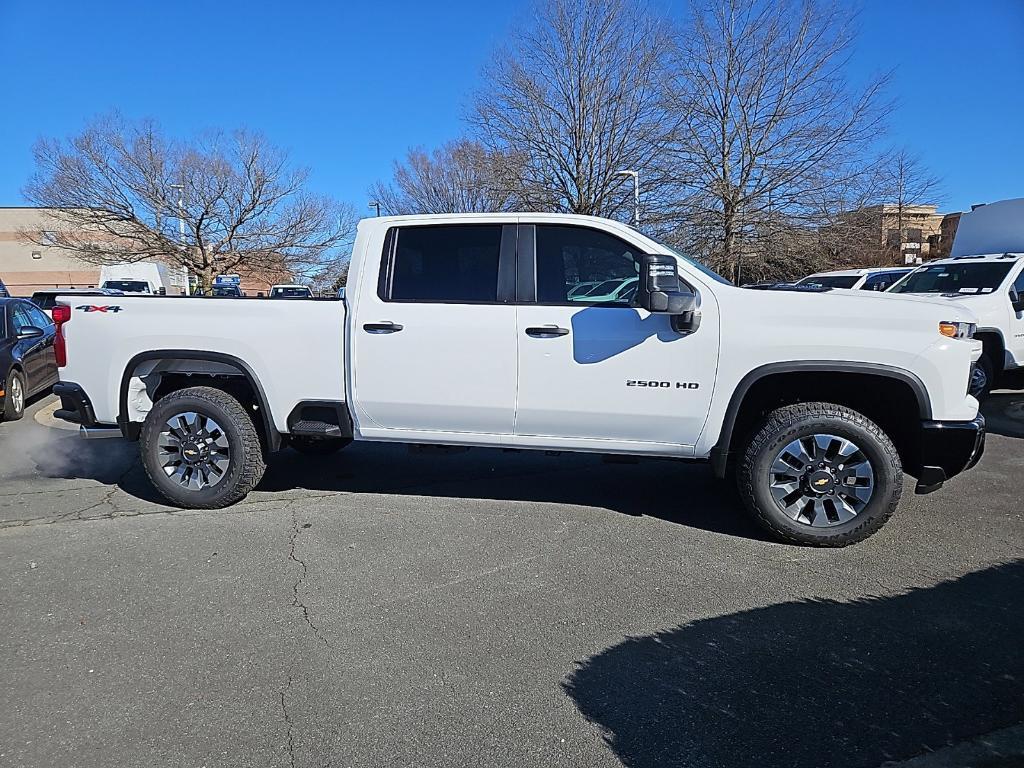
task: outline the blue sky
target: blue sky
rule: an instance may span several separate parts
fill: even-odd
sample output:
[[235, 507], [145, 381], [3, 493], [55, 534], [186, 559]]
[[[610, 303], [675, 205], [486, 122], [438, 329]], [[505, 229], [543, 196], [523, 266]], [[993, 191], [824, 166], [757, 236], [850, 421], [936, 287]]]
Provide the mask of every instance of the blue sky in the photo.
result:
[[[472, 91], [480, 85], [479, 69], [513, 23], [528, 18], [528, 1], [356, 2], [350, 0], [271, 3], [260, 0], [176, 0], [172, 3], [120, 0], [0, 0], [0, 198], [0, 205], [22, 205], [20, 190], [32, 170], [31, 146], [39, 136], [66, 136], [77, 132], [90, 117], [116, 107], [129, 117], [154, 117], [173, 133], [187, 134], [207, 128], [245, 126], [263, 132], [312, 170], [311, 186], [366, 209], [367, 189], [375, 179], [390, 177], [391, 163], [411, 146], [433, 146], [459, 134]], [[895, 69], [892, 92], [899, 102], [887, 141], [913, 148], [945, 182], [944, 210], [964, 209], [977, 202], [1024, 196], [1024, 0], [863, 0], [860, 39], [850, 65], [853, 80], [881, 70]], [[659, 6], [680, 12], [683, 0], [659, 0]]]

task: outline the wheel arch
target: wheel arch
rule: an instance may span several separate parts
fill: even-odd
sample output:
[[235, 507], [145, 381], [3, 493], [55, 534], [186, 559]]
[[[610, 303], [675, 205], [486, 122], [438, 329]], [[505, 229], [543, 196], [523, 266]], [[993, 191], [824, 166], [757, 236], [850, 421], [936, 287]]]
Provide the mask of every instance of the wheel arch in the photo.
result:
[[215, 363], [226, 367], [235, 376], [241, 377], [251, 391], [253, 399], [258, 406], [260, 431], [270, 451], [278, 450], [281, 445], [281, 437], [274, 424], [273, 417], [266, 394], [258, 377], [242, 359], [225, 353], [205, 351], [168, 349], [146, 351], [133, 356], [126, 365], [121, 378], [118, 403], [118, 424], [123, 434], [131, 440], [138, 439], [140, 424], [129, 420], [128, 398], [130, 383], [139, 365], [148, 362], [176, 362], [173, 375], [208, 377], [211, 381], [214, 377], [200, 366], [190, 371], [187, 363]]
[[924, 383], [911, 371], [881, 364], [852, 361], [794, 361], [767, 364], [752, 370], [741, 379], [730, 399], [717, 443], [711, 452], [711, 461], [715, 476], [724, 477], [727, 472], [731, 454], [760, 414], [779, 406], [810, 400], [820, 400], [853, 407], [876, 421], [889, 421], [890, 425], [879, 423], [883, 428], [897, 426], [897, 434], [891, 436], [903, 455], [915, 456], [914, 433], [907, 418], [900, 424], [897, 416], [892, 419], [878, 419], [880, 408], [863, 407], [867, 397], [860, 401], [849, 394], [865, 383], [879, 383], [900, 400], [900, 404], [914, 407], [913, 419], [915, 423], [932, 418], [931, 403]]
[[993, 327], [983, 327], [977, 329], [974, 335], [975, 339], [982, 341], [983, 345], [983, 354], [988, 355], [994, 367], [993, 373], [996, 377], [1006, 368], [1006, 344], [1001, 329]]

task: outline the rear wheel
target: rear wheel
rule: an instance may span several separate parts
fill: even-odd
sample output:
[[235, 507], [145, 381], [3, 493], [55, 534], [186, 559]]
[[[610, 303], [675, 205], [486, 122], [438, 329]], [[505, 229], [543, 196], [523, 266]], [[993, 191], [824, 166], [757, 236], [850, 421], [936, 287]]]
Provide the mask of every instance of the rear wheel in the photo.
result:
[[4, 420], [13, 421], [21, 419], [24, 413], [27, 391], [24, 375], [16, 370], [12, 370], [8, 377], [4, 400], [3, 416]]
[[235, 398], [221, 390], [205, 387], [195, 387], [174, 392], [158, 401], [147, 416], [140, 435], [140, 450], [146, 472], [159, 492], [174, 504], [188, 508], [221, 508], [241, 500], [258, 484], [266, 468], [261, 441], [251, 417]]
[[737, 479], [743, 501], [760, 525], [782, 540], [815, 546], [842, 547], [862, 540], [879, 530], [894, 511], [902, 492], [902, 468], [898, 452], [886, 434], [864, 415], [845, 407], [826, 403], [808, 403], [782, 407], [769, 414], [746, 447]]

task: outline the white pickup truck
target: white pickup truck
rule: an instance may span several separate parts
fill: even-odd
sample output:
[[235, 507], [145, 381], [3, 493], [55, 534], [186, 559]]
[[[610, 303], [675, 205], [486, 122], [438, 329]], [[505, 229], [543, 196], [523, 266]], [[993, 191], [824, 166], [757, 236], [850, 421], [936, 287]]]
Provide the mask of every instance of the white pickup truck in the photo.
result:
[[1024, 253], [993, 253], [964, 255], [928, 262], [891, 287], [890, 292], [906, 296], [928, 297], [966, 307], [972, 311], [977, 319], [976, 340], [983, 342], [983, 353], [972, 371], [970, 393], [980, 399], [985, 398], [1006, 372], [1024, 370]]
[[[582, 216], [508, 213], [373, 218], [359, 224], [345, 298], [289, 301], [127, 296], [86, 302], [70, 297], [55, 309], [62, 418], [79, 423], [87, 433], [105, 430], [140, 441], [143, 464], [156, 488], [174, 504], [209, 509], [237, 502], [259, 483], [268, 453], [287, 445], [306, 452], [330, 452], [354, 440], [595, 452], [709, 461], [718, 476], [735, 475], [744, 502], [759, 522], [782, 540], [837, 547], [861, 540], [880, 528], [898, 505], [906, 470], [924, 493], [976, 463], [984, 447], [984, 422], [967, 390], [971, 363], [981, 355], [970, 310], [954, 303], [861, 291], [755, 291], [738, 288], [669, 248], [617, 222]], [[637, 285], [628, 298], [588, 302], [571, 293], [581, 284], [636, 277]]]

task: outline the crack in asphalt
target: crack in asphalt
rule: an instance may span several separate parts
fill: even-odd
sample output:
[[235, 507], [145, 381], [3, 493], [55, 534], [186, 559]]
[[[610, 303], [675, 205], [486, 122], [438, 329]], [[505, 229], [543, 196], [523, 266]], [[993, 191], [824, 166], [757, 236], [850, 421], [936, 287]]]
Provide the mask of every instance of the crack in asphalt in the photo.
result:
[[288, 711], [286, 703], [286, 695], [293, 683], [293, 678], [289, 674], [287, 683], [285, 687], [279, 691], [281, 708], [287, 729], [287, 745], [290, 763], [290, 768], [295, 768], [296, 764], [296, 758], [294, 748], [294, 741], [293, 724]]
[[293, 508], [291, 512], [292, 525], [289, 541], [289, 559], [299, 565], [301, 569], [300, 576], [292, 586], [292, 606], [297, 608], [301, 611], [306, 624], [310, 627], [317, 639], [321, 641], [324, 645], [329, 647], [329, 643], [322, 633], [320, 629], [313, 621], [309, 609], [302, 601], [300, 597], [300, 589], [308, 573], [306, 562], [296, 555], [296, 544], [300, 529], [297, 514]]

